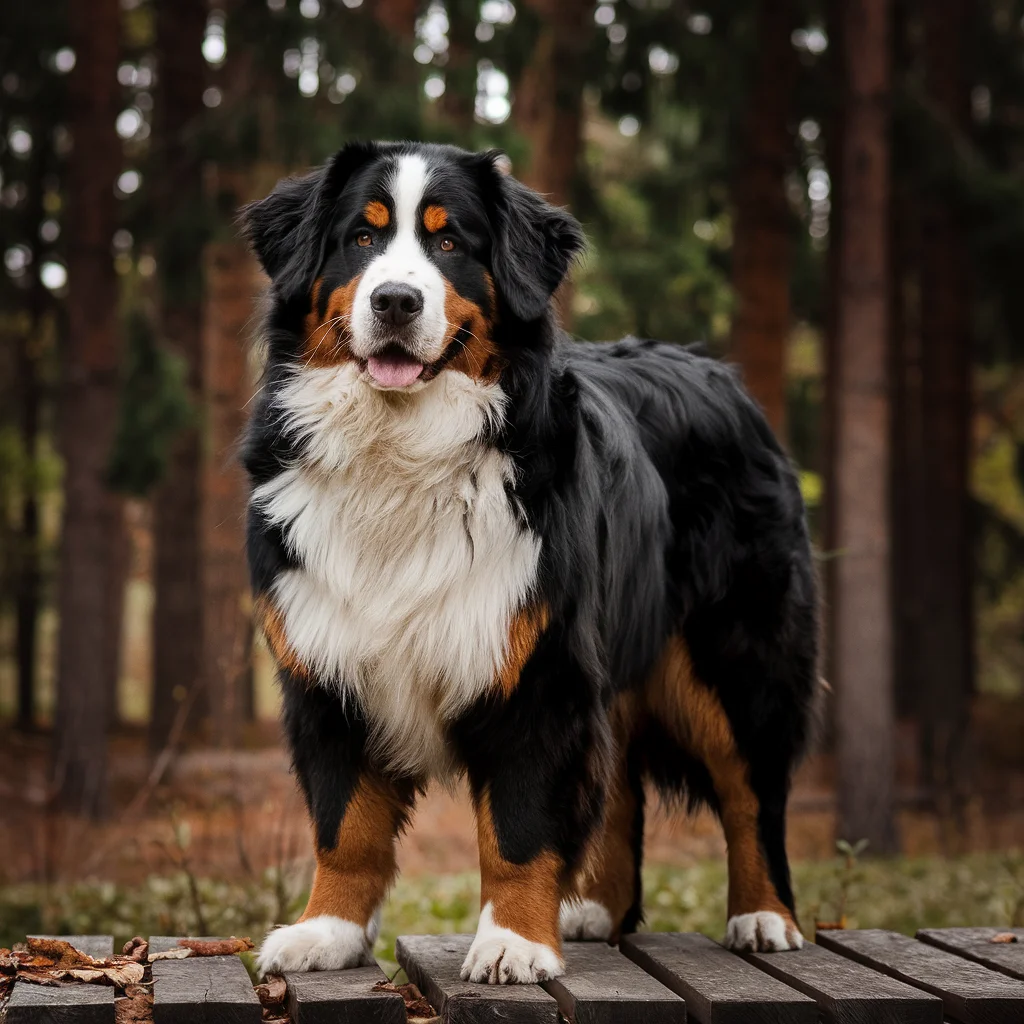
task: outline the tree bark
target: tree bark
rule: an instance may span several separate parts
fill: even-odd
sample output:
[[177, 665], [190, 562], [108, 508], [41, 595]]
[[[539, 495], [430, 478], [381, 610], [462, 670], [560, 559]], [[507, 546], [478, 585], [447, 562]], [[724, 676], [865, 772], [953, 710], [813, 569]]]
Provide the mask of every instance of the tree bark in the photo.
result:
[[786, 401], [786, 347], [790, 326], [791, 224], [784, 179], [792, 158], [792, 138], [788, 122], [798, 62], [790, 37], [795, 21], [792, 0], [762, 1], [759, 7], [757, 61], [749, 95], [743, 134], [743, 151], [734, 187], [735, 218], [732, 283], [738, 306], [732, 329], [732, 357], [742, 367], [745, 385], [764, 410], [775, 433], [784, 437]]
[[[156, 206], [161, 226], [161, 242], [158, 254], [161, 296], [158, 330], [163, 342], [184, 360], [188, 392], [197, 408], [201, 389], [203, 209], [202, 172], [198, 142], [198, 123], [202, 114], [205, 65], [201, 50], [207, 6], [204, 0], [159, 0], [156, 13], [159, 77], [155, 141], [157, 173]], [[150, 751], [157, 752], [165, 748], [183, 703], [201, 682], [202, 628], [200, 573], [200, 515], [201, 451], [198, 423], [191, 423], [174, 442], [166, 473], [154, 494], [154, 560], [153, 683], [149, 737]]]
[[[237, 744], [241, 725], [252, 714], [251, 603], [244, 549], [244, 513], [248, 485], [235, 453], [245, 418], [245, 406], [252, 394], [245, 342], [259, 283], [257, 269], [243, 242], [233, 240], [209, 243], [205, 257], [207, 293], [204, 333], [204, 447], [206, 451], [203, 479], [202, 518], [203, 561], [202, 568], [204, 670], [208, 737], [219, 746]], [[238, 189], [240, 201], [247, 197]]]
[[[17, 547], [15, 589], [17, 694], [17, 728], [30, 733], [36, 726], [36, 685], [41, 578], [40, 557], [40, 516], [38, 486], [38, 442], [43, 395], [39, 369], [39, 358], [48, 299], [40, 272], [44, 249], [37, 229], [33, 230], [31, 273], [32, 279], [28, 297], [29, 317], [28, 329], [20, 333], [17, 360], [19, 430], [24, 460], [24, 472], [21, 484], [21, 513]], [[44, 183], [50, 151], [46, 129], [37, 121], [31, 128], [34, 145], [28, 178], [27, 224], [36, 229], [44, 217]]]
[[[971, 389], [971, 336], [967, 242], [959, 213], [947, 196], [937, 190], [924, 200], [921, 281], [921, 352], [923, 461], [926, 516], [922, 522], [928, 556], [924, 564], [923, 593], [928, 642], [922, 649], [927, 693], [920, 705], [923, 775], [945, 813], [960, 814], [967, 794], [969, 761], [965, 754], [972, 675], [972, 582], [969, 504]], [[926, 81], [930, 97], [952, 130], [964, 130], [969, 124], [969, 87], [965, 56], [972, 6], [968, 0], [933, 0], [923, 5]]]
[[553, 204], [565, 206], [571, 203], [581, 148], [582, 114], [582, 95], [585, 82], [585, 55], [590, 35], [592, 4], [583, 0], [528, 0], [541, 19], [541, 26], [531, 59], [520, 79], [513, 109], [516, 126], [525, 135], [530, 146], [530, 158], [527, 167], [517, 174], [526, 184], [540, 192]]
[[888, 116], [890, 73], [888, 0], [846, 0], [843, 17], [847, 91], [842, 180], [836, 368], [836, 539], [839, 551], [836, 573], [835, 649], [839, 786], [839, 835], [850, 840], [868, 839], [875, 854], [890, 853], [897, 847], [893, 807], [894, 769], [894, 723], [890, 597], [890, 520], [889, 497], [890, 434], [888, 330], [888, 212], [889, 190]]
[[107, 738], [115, 706], [124, 570], [121, 502], [106, 486], [105, 479], [115, 426], [118, 395], [117, 285], [110, 249], [116, 222], [114, 184], [120, 169], [121, 147], [114, 128], [121, 95], [116, 76], [119, 53], [119, 6], [117, 0], [76, 0], [71, 5], [72, 44], [78, 57], [70, 89], [72, 134], [77, 144], [68, 179], [69, 217], [68, 337], [61, 409], [60, 441], [64, 464], [64, 512], [60, 561], [57, 708], [54, 741], [54, 773], [63, 806], [71, 812], [100, 817], [107, 807]]
[[441, 111], [448, 124], [465, 138], [474, 126], [477, 71], [475, 57], [475, 31], [479, 15], [479, 3], [474, 0], [449, 0], [447, 7], [449, 19], [449, 44], [445, 69], [446, 88], [440, 102]]

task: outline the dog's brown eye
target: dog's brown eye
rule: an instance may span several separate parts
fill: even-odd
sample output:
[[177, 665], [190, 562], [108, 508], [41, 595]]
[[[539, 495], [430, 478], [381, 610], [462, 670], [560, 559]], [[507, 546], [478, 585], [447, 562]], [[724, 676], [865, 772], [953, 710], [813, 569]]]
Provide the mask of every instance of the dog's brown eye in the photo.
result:
[[441, 251], [450, 252], [455, 249], [455, 242], [449, 237], [441, 238], [440, 245]]
[[357, 235], [356, 240], [358, 246], [363, 247], [372, 245], [372, 235], [368, 232], [362, 232]]

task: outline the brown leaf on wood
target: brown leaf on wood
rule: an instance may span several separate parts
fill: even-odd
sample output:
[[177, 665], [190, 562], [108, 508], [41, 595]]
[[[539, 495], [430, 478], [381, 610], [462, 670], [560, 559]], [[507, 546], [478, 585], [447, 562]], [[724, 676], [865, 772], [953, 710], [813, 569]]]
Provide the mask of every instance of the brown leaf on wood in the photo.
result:
[[160, 960], [171, 959], [182, 959], [191, 957], [196, 955], [191, 949], [179, 946], [165, 951], [149, 954], [148, 957], [150, 963]]
[[135, 936], [123, 945], [122, 954], [132, 960], [138, 962], [144, 962], [148, 955], [149, 944], [147, 940], [139, 936]]
[[78, 950], [65, 940], [29, 937], [26, 944], [28, 952], [37, 956], [44, 957], [51, 961], [53, 965], [65, 969], [77, 966], [94, 966], [93, 958]]
[[201, 956], [229, 955], [251, 950], [255, 947], [250, 938], [237, 938], [233, 936], [227, 939], [219, 940], [203, 940], [183, 938], [178, 940], [178, 946], [192, 950], [194, 955]]
[[1004, 932], [994, 935], [990, 940], [990, 942], [999, 944], [1004, 943], [1015, 943], [1019, 941], [1017, 935], [1012, 932]]
[[255, 990], [261, 1004], [265, 1007], [276, 1007], [284, 1004], [287, 997], [287, 983], [281, 975], [268, 975], [263, 983], [256, 986]]
[[390, 981], [376, 983], [372, 988], [373, 991], [381, 991], [396, 992], [402, 996], [405, 1003], [406, 1011], [410, 1019], [436, 1019], [435, 1011], [414, 983], [408, 983], [396, 986]]
[[153, 995], [146, 989], [137, 985], [129, 985], [125, 991], [125, 997], [115, 1000], [115, 1024], [153, 1024]]
[[58, 986], [62, 984], [60, 977], [46, 971], [35, 969], [20, 969], [16, 974], [17, 979], [36, 984]]

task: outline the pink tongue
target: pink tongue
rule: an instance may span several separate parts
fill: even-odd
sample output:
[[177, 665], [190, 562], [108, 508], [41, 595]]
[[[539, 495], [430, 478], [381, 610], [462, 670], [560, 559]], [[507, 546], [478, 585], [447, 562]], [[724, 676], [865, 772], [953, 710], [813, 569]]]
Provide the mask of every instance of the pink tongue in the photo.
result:
[[405, 387], [417, 380], [423, 369], [423, 364], [414, 360], [410, 357], [398, 355], [370, 356], [367, 363], [367, 369], [377, 383], [386, 387]]

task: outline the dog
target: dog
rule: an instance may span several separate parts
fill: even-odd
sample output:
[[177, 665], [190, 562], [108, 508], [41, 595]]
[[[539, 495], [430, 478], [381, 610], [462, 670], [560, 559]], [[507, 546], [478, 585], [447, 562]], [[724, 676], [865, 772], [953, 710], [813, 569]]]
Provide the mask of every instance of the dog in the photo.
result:
[[785, 814], [791, 771], [806, 743], [817, 673], [818, 601], [804, 508], [794, 469], [732, 369], [688, 347], [631, 338], [615, 343], [574, 342], [557, 324], [552, 298], [585, 243], [579, 223], [506, 173], [502, 156], [429, 143], [348, 143], [319, 171], [287, 180], [241, 213], [248, 239], [271, 283], [262, 329], [267, 365], [243, 446], [250, 480], [247, 545], [257, 617], [279, 668], [285, 733], [313, 825], [317, 865], [309, 901], [299, 921], [267, 935], [258, 962], [263, 972], [335, 969], [370, 963], [382, 903], [396, 872], [394, 845], [428, 780], [467, 779], [477, 822], [483, 907], [462, 977], [475, 982], [531, 983], [561, 975], [563, 938], [615, 942], [642, 921], [641, 874], [645, 786], [719, 814], [728, 844], [728, 946], [739, 951], [800, 948], [785, 846]]

